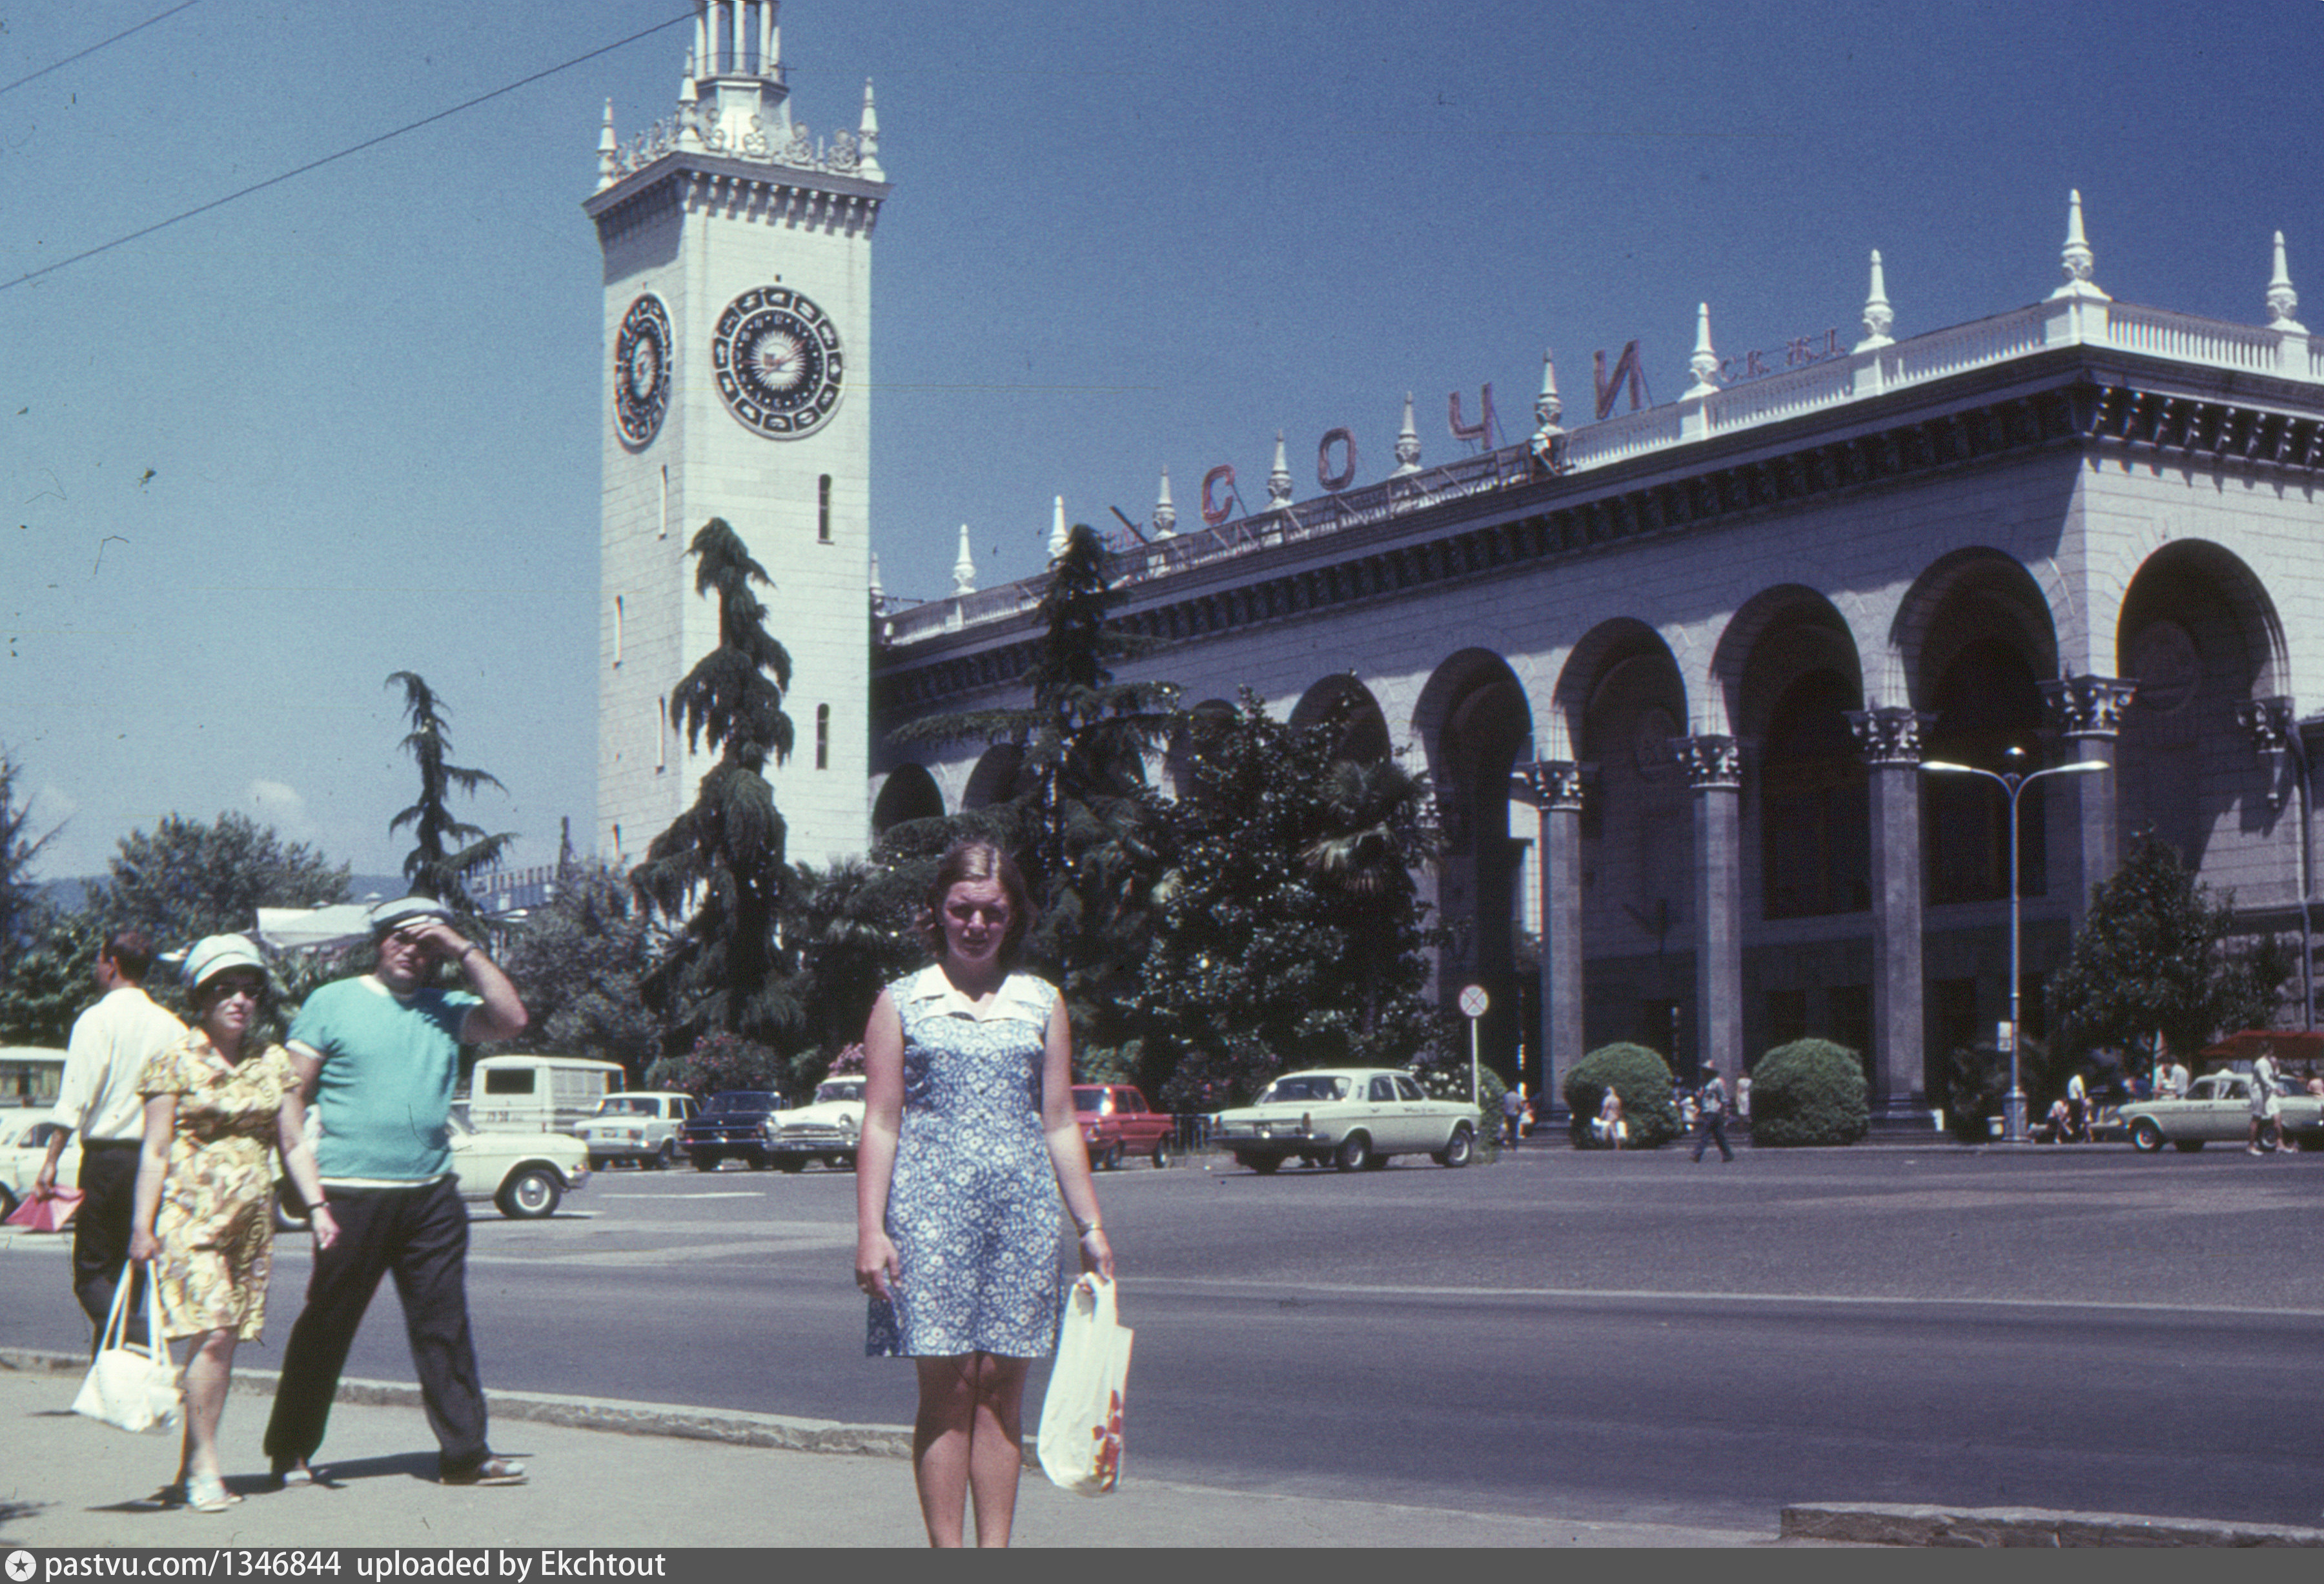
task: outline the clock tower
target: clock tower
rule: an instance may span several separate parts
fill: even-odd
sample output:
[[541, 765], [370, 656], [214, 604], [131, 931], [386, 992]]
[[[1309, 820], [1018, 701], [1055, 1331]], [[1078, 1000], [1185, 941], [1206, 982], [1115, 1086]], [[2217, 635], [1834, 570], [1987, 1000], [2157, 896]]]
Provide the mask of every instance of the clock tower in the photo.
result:
[[869, 83], [857, 129], [819, 136], [794, 116], [783, 72], [778, 0], [696, 0], [693, 46], [673, 116], [620, 144], [609, 104], [600, 140], [598, 188], [584, 207], [596, 227], [604, 260], [602, 631], [595, 848], [600, 857], [626, 866], [692, 802], [712, 755], [691, 750], [668, 718], [674, 686], [718, 641], [715, 600], [695, 592], [691, 538], [712, 517], [724, 518], [769, 574], [767, 627], [793, 660], [784, 706], [796, 729], [792, 755], [766, 772], [788, 829], [787, 857], [819, 866], [861, 852], [868, 845], [870, 239], [887, 193]]

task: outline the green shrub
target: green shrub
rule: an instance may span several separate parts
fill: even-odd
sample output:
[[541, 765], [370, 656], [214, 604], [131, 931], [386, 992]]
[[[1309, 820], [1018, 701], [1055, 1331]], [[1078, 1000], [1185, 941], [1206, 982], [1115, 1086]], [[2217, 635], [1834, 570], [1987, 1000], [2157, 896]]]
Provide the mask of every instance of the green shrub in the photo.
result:
[[1868, 1088], [1858, 1053], [1826, 1040], [1804, 1039], [1769, 1051], [1752, 1070], [1751, 1138], [1754, 1145], [1791, 1146], [1849, 1144], [1863, 1139], [1868, 1128]]
[[[1479, 1064], [1479, 1097], [1475, 1118], [1476, 1160], [1481, 1163], [1498, 1160], [1501, 1098], [1508, 1086], [1489, 1065]], [[1471, 1067], [1465, 1054], [1460, 1060], [1417, 1063], [1408, 1070], [1429, 1098], [1467, 1104], [1471, 1098]]]
[[1680, 1131], [1672, 1103], [1673, 1075], [1660, 1053], [1636, 1043], [1615, 1043], [1591, 1051], [1572, 1066], [1563, 1078], [1562, 1090], [1572, 1118], [1569, 1132], [1576, 1147], [1591, 1147], [1596, 1142], [1590, 1127], [1609, 1087], [1620, 1097], [1628, 1125], [1625, 1148], [1651, 1148], [1670, 1141]]

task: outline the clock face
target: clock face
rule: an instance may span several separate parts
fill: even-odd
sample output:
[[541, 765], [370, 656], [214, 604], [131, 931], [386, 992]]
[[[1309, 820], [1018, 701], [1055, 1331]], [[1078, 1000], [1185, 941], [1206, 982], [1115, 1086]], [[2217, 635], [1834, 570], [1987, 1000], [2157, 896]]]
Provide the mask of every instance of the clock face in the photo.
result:
[[764, 286], [742, 293], [721, 315], [713, 338], [712, 358], [719, 390], [732, 414], [744, 425], [769, 438], [796, 438], [816, 431], [832, 415], [843, 393], [844, 361], [838, 334], [829, 317], [807, 297], [781, 286]]
[[641, 449], [654, 439], [667, 410], [671, 384], [669, 355], [672, 340], [667, 312], [659, 299], [650, 293], [640, 296], [627, 312], [616, 342], [614, 367], [615, 412], [625, 441]]

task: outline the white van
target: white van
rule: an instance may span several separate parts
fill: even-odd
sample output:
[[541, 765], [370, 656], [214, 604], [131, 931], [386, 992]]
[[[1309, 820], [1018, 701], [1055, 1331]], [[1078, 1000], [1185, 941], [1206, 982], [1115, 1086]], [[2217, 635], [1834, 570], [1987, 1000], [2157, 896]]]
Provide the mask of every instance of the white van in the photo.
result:
[[477, 1130], [574, 1134], [584, 1119], [595, 1114], [603, 1097], [625, 1088], [626, 1075], [620, 1063], [553, 1055], [506, 1054], [482, 1058], [473, 1069], [468, 1102], [468, 1118]]

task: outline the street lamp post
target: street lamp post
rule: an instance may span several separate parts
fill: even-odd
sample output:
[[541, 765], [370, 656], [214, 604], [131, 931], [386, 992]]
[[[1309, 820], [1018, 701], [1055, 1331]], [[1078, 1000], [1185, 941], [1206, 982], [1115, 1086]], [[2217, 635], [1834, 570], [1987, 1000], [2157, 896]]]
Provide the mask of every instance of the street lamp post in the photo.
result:
[[[1988, 771], [1978, 767], [1938, 761], [1923, 762], [1923, 772], [1981, 776], [2001, 785], [2006, 800], [2009, 902], [2009, 961], [2010, 1089], [2005, 1106], [2005, 1143], [2015, 1144], [2026, 1144], [2025, 1099], [2021, 1079], [2020, 1047], [2022, 1043], [2021, 988], [2021, 913], [2018, 809], [2023, 789], [2043, 777], [2068, 774], [2094, 773], [2113, 768], [2104, 760], [2084, 760], [2029, 773]], [[2023, 760], [2024, 749], [2013, 746], [2006, 751], [2011, 761]]]

